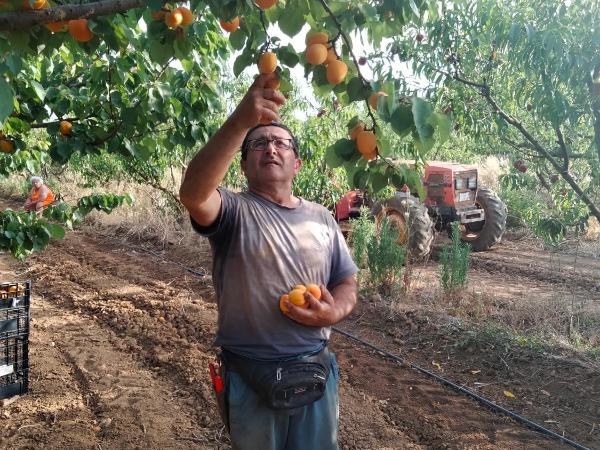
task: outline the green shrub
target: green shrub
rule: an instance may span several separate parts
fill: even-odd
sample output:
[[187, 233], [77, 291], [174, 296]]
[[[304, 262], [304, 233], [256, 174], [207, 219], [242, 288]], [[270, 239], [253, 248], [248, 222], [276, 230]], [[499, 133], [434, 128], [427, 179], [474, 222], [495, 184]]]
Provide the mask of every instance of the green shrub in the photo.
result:
[[401, 275], [402, 270], [405, 259], [406, 249], [396, 243], [398, 236], [397, 230], [393, 229], [389, 221], [386, 218], [382, 223], [378, 234], [374, 234], [367, 245], [367, 264], [369, 271], [369, 279], [370, 283], [378, 287], [383, 294], [390, 294], [393, 286], [396, 284], [400, 285]]
[[447, 293], [453, 292], [458, 288], [462, 287], [466, 284], [470, 261], [470, 245], [461, 242], [460, 237], [459, 223], [455, 221], [452, 225], [452, 244], [449, 246], [444, 246], [440, 255], [440, 278], [442, 289]]
[[362, 207], [358, 218], [350, 220], [351, 226], [350, 242], [352, 247], [353, 259], [359, 268], [365, 268], [367, 265], [367, 248], [375, 233], [375, 227], [369, 209], [365, 207]]

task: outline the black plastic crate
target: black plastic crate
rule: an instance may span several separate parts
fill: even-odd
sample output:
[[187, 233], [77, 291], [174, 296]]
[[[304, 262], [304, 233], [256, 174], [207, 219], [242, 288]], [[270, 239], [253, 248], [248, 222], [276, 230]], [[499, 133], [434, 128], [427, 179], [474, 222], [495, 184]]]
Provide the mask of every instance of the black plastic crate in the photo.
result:
[[29, 369], [28, 354], [31, 285], [28, 281], [23, 283], [0, 283], [0, 399], [6, 398], [26, 393], [28, 389], [28, 373]]

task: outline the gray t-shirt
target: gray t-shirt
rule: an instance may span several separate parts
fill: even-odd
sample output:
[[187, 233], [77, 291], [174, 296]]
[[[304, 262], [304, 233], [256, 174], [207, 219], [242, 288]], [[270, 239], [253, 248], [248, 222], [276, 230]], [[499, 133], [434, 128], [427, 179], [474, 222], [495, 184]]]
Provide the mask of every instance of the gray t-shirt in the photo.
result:
[[218, 329], [215, 344], [239, 354], [262, 359], [274, 359], [318, 350], [329, 338], [331, 329], [301, 325], [287, 317], [279, 310], [279, 298], [297, 284], [323, 284], [331, 289], [342, 280], [358, 272], [339, 228], [329, 211], [322, 206], [302, 199], [299, 205], [293, 208], [284, 207], [250, 192], [235, 193], [219, 187], [222, 204], [217, 220], [207, 228], [192, 222], [196, 231], [209, 238], [213, 255], [213, 282], [216, 293], [219, 312]]

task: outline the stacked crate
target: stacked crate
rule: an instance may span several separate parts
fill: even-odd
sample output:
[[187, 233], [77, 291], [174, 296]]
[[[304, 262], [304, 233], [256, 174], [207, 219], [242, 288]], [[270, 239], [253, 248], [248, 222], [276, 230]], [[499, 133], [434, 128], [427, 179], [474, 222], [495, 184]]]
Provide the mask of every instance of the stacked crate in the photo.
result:
[[0, 399], [8, 398], [26, 393], [28, 389], [28, 353], [31, 281], [25, 282], [0, 282]]

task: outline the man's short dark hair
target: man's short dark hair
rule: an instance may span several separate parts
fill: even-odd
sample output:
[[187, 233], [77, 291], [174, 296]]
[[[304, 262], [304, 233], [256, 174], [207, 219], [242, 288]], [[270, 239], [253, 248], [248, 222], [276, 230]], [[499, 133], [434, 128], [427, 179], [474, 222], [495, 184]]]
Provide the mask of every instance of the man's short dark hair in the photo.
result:
[[241, 159], [244, 160], [246, 159], [249, 147], [249, 136], [257, 129], [263, 127], [271, 126], [278, 127], [285, 130], [290, 134], [292, 141], [292, 146], [296, 157], [300, 156], [299, 155], [299, 145], [297, 140], [292, 131], [285, 125], [281, 123], [275, 121], [265, 124], [260, 124], [253, 127], [248, 131], [243, 141], [241, 148]]

